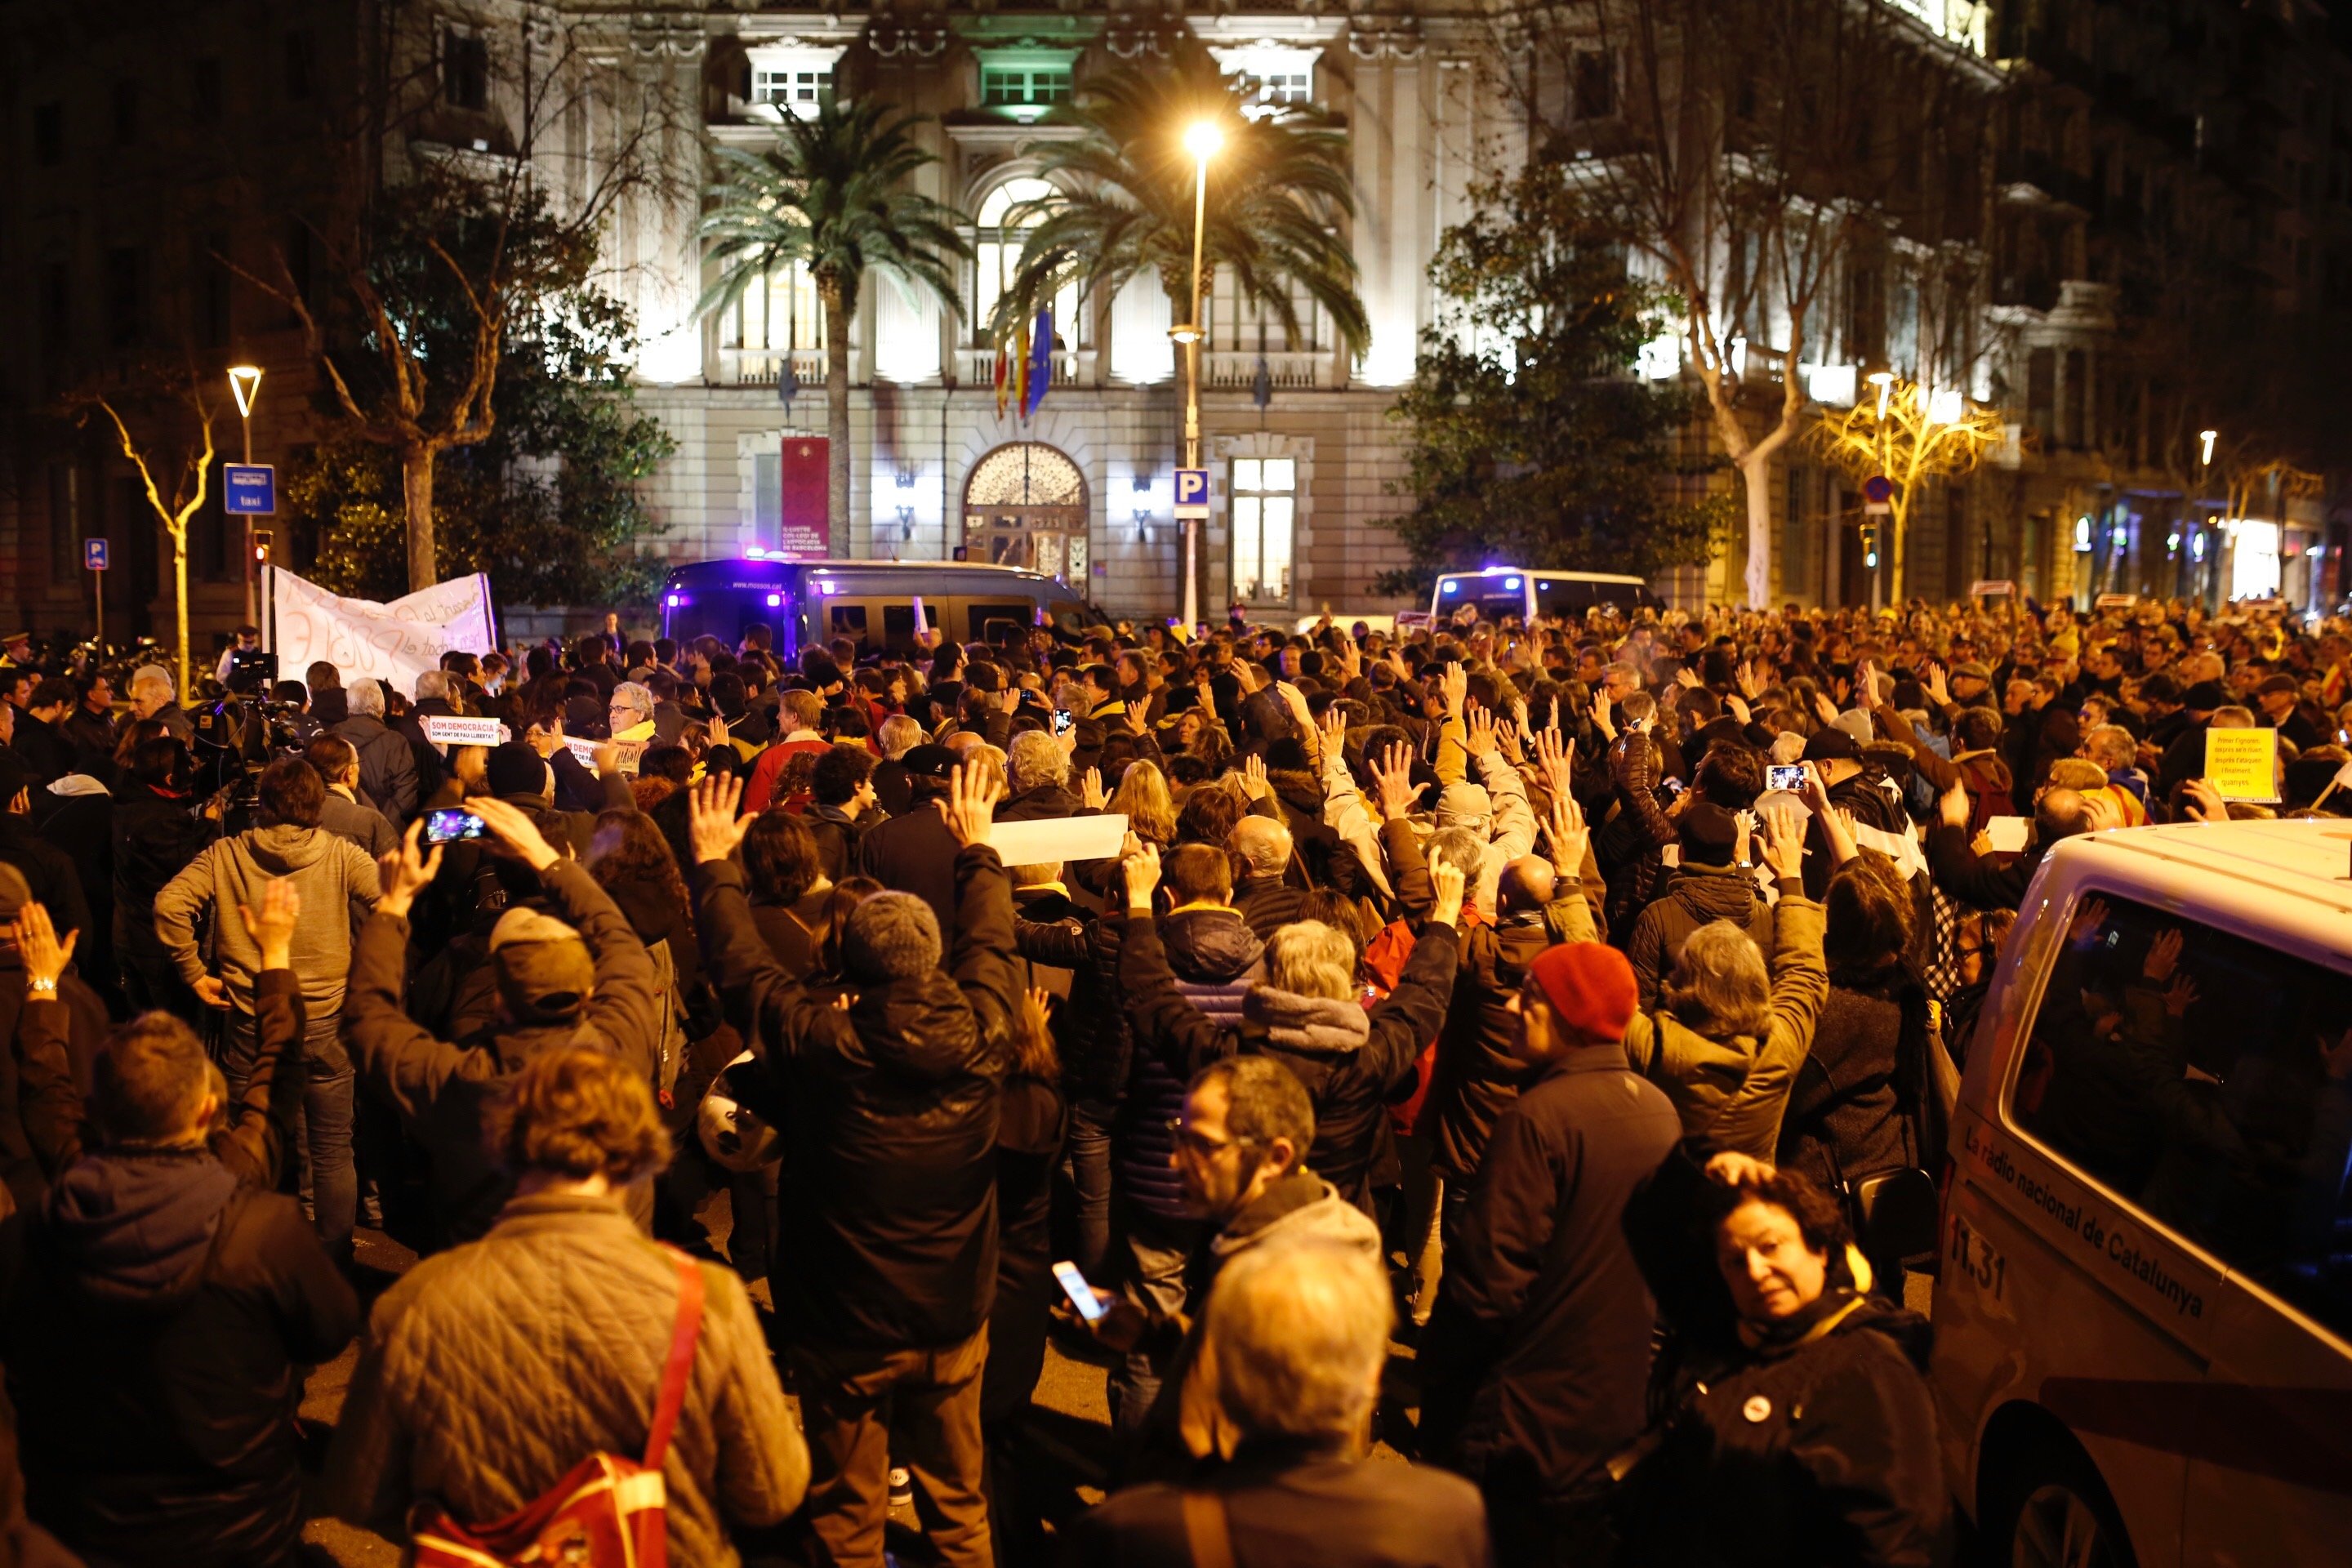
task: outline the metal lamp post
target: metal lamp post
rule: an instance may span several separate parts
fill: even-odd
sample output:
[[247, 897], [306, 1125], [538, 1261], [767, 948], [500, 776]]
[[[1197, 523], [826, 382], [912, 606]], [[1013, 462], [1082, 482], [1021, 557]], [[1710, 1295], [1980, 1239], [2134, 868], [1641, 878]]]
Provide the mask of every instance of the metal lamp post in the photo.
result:
[[[250, 414], [264, 371], [252, 363], [231, 366], [226, 374], [241, 420], [243, 463], [249, 467], [252, 462]], [[257, 579], [252, 521], [249, 515], [245, 519], [245, 537], [243, 548], [244, 618], [247, 625], [257, 625]]]
[[[1186, 128], [1182, 143], [1194, 159], [1196, 173], [1195, 208], [1189, 323], [1171, 330], [1171, 337], [1186, 348], [1187, 383], [1184, 435], [1184, 467], [1196, 469], [1200, 465], [1200, 408], [1202, 325], [1202, 293], [1206, 181], [1209, 162], [1223, 146], [1223, 132], [1213, 121], [1202, 121]], [[1183, 553], [1182, 616], [1188, 637], [1199, 624], [1197, 586], [1199, 524], [1189, 517], [1182, 521]]]
[[[1894, 376], [1891, 371], [1880, 369], [1868, 375], [1866, 381], [1876, 389], [1877, 403], [1874, 430], [1878, 450], [1878, 468], [1880, 476], [1891, 479], [1887, 446], [1887, 422]], [[1865, 531], [1874, 547], [1867, 552], [1871, 581], [1871, 610], [1874, 617], [1883, 607], [1884, 589], [1883, 556], [1889, 541], [1877, 539], [1874, 525], [1865, 524]], [[1892, 510], [1886, 513], [1889, 520], [1887, 532], [1892, 533]]]

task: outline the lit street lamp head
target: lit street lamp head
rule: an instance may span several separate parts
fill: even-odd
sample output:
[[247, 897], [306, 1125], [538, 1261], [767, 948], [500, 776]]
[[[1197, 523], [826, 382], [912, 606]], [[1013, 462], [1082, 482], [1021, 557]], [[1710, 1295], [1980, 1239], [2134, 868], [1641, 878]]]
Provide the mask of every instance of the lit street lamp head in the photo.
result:
[[1212, 121], [1201, 121], [1190, 125], [1183, 133], [1182, 142], [1187, 152], [1198, 162], [1205, 163], [1222, 149], [1224, 140], [1223, 130]]
[[226, 372], [241, 418], [249, 415], [263, 372], [259, 366], [244, 364], [230, 367]]

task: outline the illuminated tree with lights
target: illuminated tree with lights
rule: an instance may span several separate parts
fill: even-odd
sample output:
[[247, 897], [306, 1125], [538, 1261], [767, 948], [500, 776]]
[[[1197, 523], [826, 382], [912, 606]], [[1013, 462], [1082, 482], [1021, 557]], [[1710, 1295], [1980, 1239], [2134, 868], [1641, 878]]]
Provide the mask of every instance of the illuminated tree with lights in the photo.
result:
[[216, 455], [214, 405], [204, 390], [206, 382], [191, 367], [152, 367], [125, 384], [144, 386], [148, 390], [132, 403], [121, 392], [89, 391], [68, 396], [68, 403], [84, 416], [101, 414], [112, 427], [121, 452], [135, 470], [143, 495], [172, 542], [177, 620], [177, 690], [184, 700], [190, 690], [187, 554], [189, 525], [208, 500], [211, 470]]
[[1824, 457], [1856, 482], [1882, 474], [1890, 481], [1888, 602], [1899, 605], [1904, 600], [1906, 531], [1912, 508], [1929, 480], [1969, 473], [1979, 464], [1987, 449], [2003, 440], [2004, 426], [1997, 410], [1972, 405], [1957, 390], [1934, 391], [1920, 384], [1883, 374], [1871, 379], [1874, 389], [1846, 411], [1824, 410], [1812, 429], [1812, 439]]

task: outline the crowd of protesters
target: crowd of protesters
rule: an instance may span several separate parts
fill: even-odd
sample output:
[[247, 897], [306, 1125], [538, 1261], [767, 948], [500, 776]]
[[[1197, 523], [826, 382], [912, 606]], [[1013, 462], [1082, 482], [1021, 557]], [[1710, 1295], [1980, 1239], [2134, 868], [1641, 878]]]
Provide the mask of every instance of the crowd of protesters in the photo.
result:
[[[1860, 1183], [1937, 1164], [1949, 1079], [2035, 866], [2063, 838], [2114, 826], [2352, 806], [2330, 784], [2352, 759], [2352, 637], [2337, 626], [2149, 604], [2086, 618], [2062, 608], [1621, 615], [1376, 630], [1043, 626], [995, 645], [813, 646], [780, 659], [769, 627], [679, 644], [617, 634], [443, 661], [407, 685], [277, 668], [244, 637], [187, 695], [167, 668], [5, 641], [0, 671], [0, 1332], [14, 1452], [0, 1451], [0, 1563], [292, 1564], [319, 1510], [418, 1543], [492, 1539], [594, 1455], [644, 1464], [672, 1562], [880, 1565], [903, 1502], [947, 1564], [1945, 1563], [1957, 1542], [1905, 1271], [1931, 1259], [1863, 1222]], [[1031, 1400], [1053, 1343], [1104, 1369], [1110, 1416], [1089, 1509], [1053, 1476]], [[2203, 776], [2207, 730], [2274, 728], [2281, 805], [2228, 805]], [[1118, 854], [1004, 864], [994, 826], [1109, 815]], [[331, 1439], [295, 1419], [308, 1376], [358, 1339], [362, 1350]], [[362, 1226], [421, 1257], [390, 1284], [354, 1262]], [[498, 719], [499, 745], [436, 744], [436, 717]]]

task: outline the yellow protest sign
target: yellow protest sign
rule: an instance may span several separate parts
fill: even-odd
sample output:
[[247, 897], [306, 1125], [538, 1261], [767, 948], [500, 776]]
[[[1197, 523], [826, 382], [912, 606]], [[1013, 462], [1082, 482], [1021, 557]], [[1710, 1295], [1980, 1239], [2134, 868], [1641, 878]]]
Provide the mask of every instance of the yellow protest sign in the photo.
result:
[[2277, 802], [2277, 731], [2273, 729], [2235, 729], [2211, 728], [2207, 730], [2204, 775], [2224, 800], [2271, 804]]

